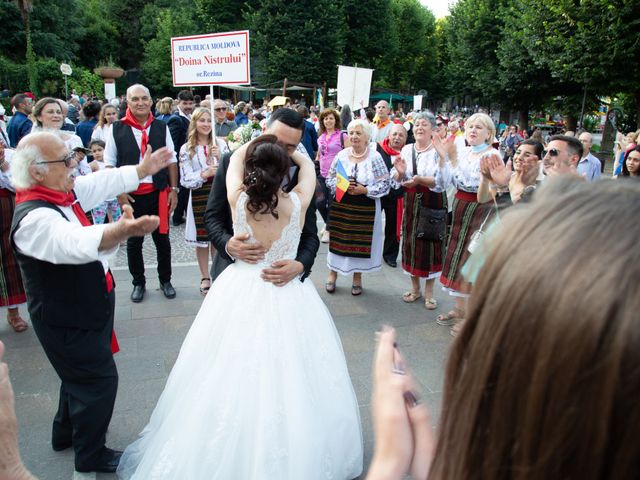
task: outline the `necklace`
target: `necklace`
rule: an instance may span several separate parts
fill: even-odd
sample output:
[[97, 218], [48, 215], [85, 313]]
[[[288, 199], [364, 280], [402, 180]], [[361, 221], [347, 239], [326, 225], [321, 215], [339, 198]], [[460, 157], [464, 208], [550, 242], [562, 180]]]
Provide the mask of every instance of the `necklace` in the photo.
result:
[[351, 147], [351, 150], [350, 155], [354, 158], [359, 159], [365, 157], [365, 156], [368, 152], [368, 148], [370, 147], [365, 148], [364, 152], [361, 154], [356, 154], [354, 151], [353, 147]]
[[422, 149], [418, 149], [417, 146], [417, 144], [414, 144], [414, 146], [416, 153], [421, 153], [425, 152], [429, 150], [433, 147], [433, 143], [431, 141], [428, 146]]

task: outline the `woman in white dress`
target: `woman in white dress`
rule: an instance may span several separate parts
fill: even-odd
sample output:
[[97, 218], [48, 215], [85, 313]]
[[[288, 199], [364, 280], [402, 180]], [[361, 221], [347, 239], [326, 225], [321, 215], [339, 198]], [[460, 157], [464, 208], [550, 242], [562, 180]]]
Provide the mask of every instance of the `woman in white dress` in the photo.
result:
[[325, 285], [326, 292], [333, 293], [336, 287], [337, 274], [353, 275], [351, 293], [355, 296], [362, 294], [362, 274], [380, 270], [382, 265], [383, 237], [380, 198], [388, 193], [390, 188], [389, 172], [375, 145], [370, 143], [370, 131], [365, 121], [357, 119], [352, 121], [347, 128], [351, 147], [346, 148], [337, 154], [326, 178], [326, 184], [331, 190], [332, 194], [336, 195], [339, 170], [349, 176], [350, 184], [340, 201], [334, 200], [329, 218], [330, 231], [336, 234], [330, 236], [330, 245], [327, 263], [330, 272]]
[[329, 313], [312, 284], [295, 279], [282, 287], [260, 279], [262, 270], [276, 260], [295, 258], [307, 206], [313, 198], [316, 180], [313, 163], [297, 152], [292, 158], [300, 168], [298, 185], [287, 195], [279, 187], [290, 166], [290, 159], [272, 135], [265, 135], [239, 150], [231, 159], [226, 180], [235, 233], [248, 233], [251, 240], [270, 247], [262, 262], [255, 264], [237, 261], [224, 270], [212, 286], [186, 338], [160, 399], [142, 436], [125, 450], [117, 473], [122, 479], [252, 480], [351, 479], [360, 475], [362, 468], [362, 442], [357, 404], [338, 335]]
[[204, 215], [215, 175], [222, 155], [229, 150], [224, 140], [213, 136], [210, 110], [202, 108], [197, 108], [192, 115], [187, 134], [187, 141], [180, 149], [179, 157], [180, 179], [181, 185], [190, 190], [186, 219], [185, 238], [187, 244], [196, 247], [196, 256], [201, 274], [200, 287], [200, 293], [205, 296], [211, 285], [208, 260], [216, 252], [209, 240], [204, 223]]

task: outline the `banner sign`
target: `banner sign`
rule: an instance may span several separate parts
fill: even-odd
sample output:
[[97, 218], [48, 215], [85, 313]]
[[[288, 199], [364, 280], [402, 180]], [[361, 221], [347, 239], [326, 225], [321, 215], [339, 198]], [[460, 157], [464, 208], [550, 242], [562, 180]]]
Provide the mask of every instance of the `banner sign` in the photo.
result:
[[423, 95], [414, 95], [413, 98], [413, 110], [418, 112], [422, 110], [422, 103]]
[[177, 87], [184, 86], [207, 85], [234, 85], [251, 84], [250, 75], [249, 40], [249, 30], [241, 31], [171, 38], [171, 46], [173, 85]]
[[340, 106], [349, 105], [353, 112], [368, 106], [373, 70], [371, 69], [338, 65], [337, 91], [337, 101]]

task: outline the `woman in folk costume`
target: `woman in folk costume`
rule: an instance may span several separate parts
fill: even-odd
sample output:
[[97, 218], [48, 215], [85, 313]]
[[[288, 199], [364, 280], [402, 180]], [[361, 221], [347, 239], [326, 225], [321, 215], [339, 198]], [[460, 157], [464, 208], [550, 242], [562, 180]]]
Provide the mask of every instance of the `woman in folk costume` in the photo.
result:
[[[481, 180], [481, 159], [491, 156], [500, 157], [500, 153], [491, 146], [495, 135], [495, 127], [490, 117], [482, 113], [476, 113], [466, 121], [465, 130], [466, 139], [469, 146], [459, 151], [454, 148], [448, 148], [452, 171], [452, 181], [457, 190], [453, 205], [452, 227], [442, 273], [440, 280], [444, 287], [455, 299], [455, 307], [450, 311], [437, 317], [436, 322], [441, 325], [450, 326], [462, 322], [465, 317], [467, 300], [473, 284], [466, 282], [461, 272], [462, 268], [470, 254], [469, 246], [474, 235], [495, 211], [493, 203], [483, 204], [478, 203], [477, 193]], [[457, 327], [451, 333], [457, 332]]]
[[[380, 270], [382, 263], [383, 235], [380, 198], [389, 192], [389, 174], [383, 159], [377, 151], [374, 144], [370, 145], [369, 129], [365, 121], [357, 119], [348, 124], [348, 133], [351, 147], [344, 149], [335, 157], [326, 180], [327, 185], [336, 197], [329, 216], [330, 235], [330, 247], [327, 262], [330, 272], [325, 287], [328, 293], [334, 293], [336, 286], [337, 274], [353, 275], [351, 294], [359, 296], [362, 292], [362, 273]], [[346, 192], [340, 188], [339, 180], [346, 175], [350, 179]]]
[[7, 321], [15, 332], [23, 332], [28, 328], [28, 324], [20, 315], [18, 306], [27, 302], [21, 275], [10, 240], [10, 229], [15, 206], [15, 190], [11, 184], [10, 161], [10, 155], [14, 151], [9, 149], [0, 136], [0, 263], [0, 306], [7, 307]]
[[187, 134], [187, 142], [181, 147], [179, 156], [180, 178], [181, 185], [190, 190], [185, 233], [185, 239], [188, 244], [196, 247], [196, 255], [201, 274], [200, 293], [205, 296], [211, 285], [208, 262], [209, 258], [215, 251], [208, 239], [204, 223], [204, 215], [209, 195], [221, 156], [228, 148], [224, 140], [213, 137], [211, 115], [210, 110], [203, 108], [197, 108], [192, 115]]
[[417, 230], [422, 213], [420, 208], [424, 207], [443, 211], [443, 218], [446, 222], [447, 199], [445, 190], [450, 181], [450, 169], [446, 157], [445, 146], [434, 131], [436, 120], [431, 113], [422, 112], [415, 115], [413, 128], [415, 143], [404, 147], [391, 172], [392, 188], [404, 188], [404, 207], [402, 229], [402, 269], [411, 276], [412, 289], [403, 295], [403, 300], [408, 303], [414, 302], [422, 297], [420, 279], [425, 278], [425, 308], [432, 310], [438, 307], [433, 292], [435, 280], [441, 275], [444, 249], [446, 242], [446, 237], [438, 241], [426, 238]]

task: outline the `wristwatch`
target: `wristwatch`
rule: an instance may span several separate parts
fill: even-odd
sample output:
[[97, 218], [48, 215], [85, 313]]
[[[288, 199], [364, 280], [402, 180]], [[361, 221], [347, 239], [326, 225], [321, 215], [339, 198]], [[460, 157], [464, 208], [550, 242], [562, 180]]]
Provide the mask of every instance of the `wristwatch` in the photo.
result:
[[172, 189], [171, 190], [177, 193], [179, 192], [179, 187], [175, 186], [170, 188]]

